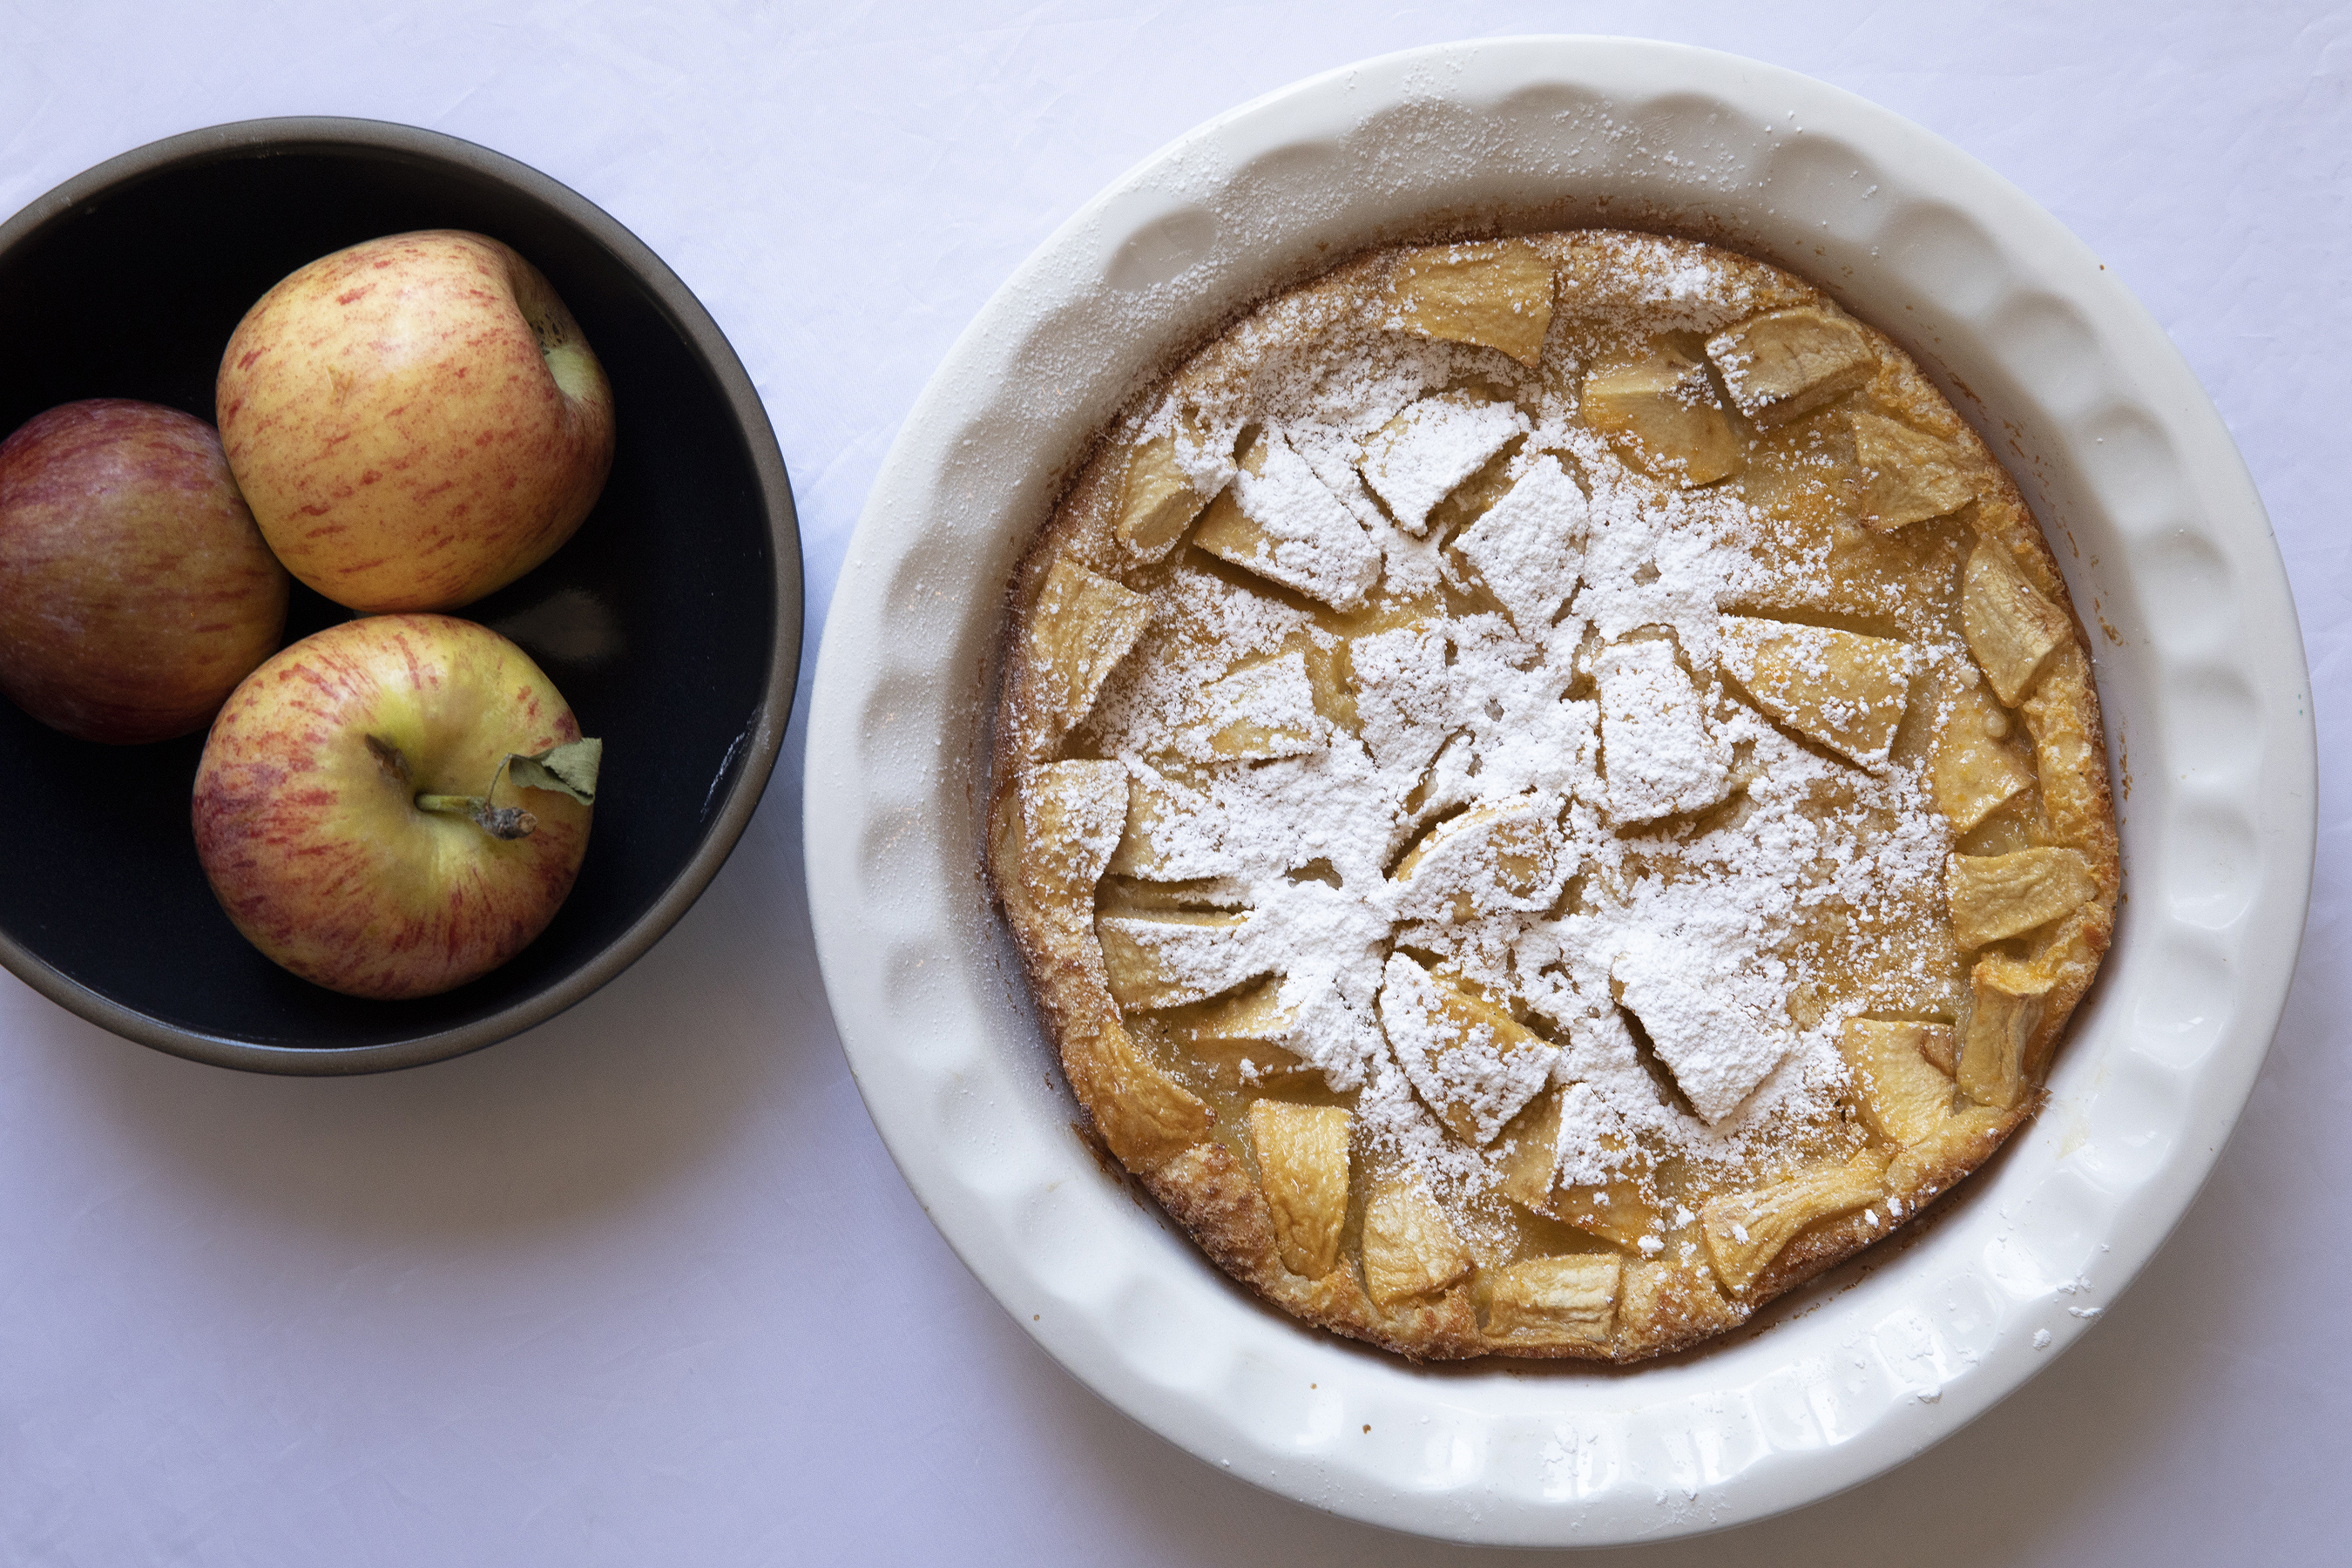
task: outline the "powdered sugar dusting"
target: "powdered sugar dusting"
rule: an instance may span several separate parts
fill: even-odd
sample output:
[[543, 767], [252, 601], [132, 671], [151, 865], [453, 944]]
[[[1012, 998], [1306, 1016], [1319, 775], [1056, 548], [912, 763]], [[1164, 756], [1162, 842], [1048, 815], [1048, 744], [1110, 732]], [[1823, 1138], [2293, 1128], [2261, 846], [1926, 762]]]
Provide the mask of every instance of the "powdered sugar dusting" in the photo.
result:
[[1506, 496], [1460, 536], [1458, 549], [1520, 630], [1534, 633], [1549, 626], [1574, 591], [1580, 570], [1590, 516], [1585, 498], [1554, 456], [1539, 455]]
[[1476, 401], [1454, 393], [1430, 397], [1412, 405], [1376, 437], [1360, 468], [1366, 479], [1403, 529], [1417, 536], [1426, 531], [1431, 510], [1528, 426], [1525, 419], [1511, 404]]
[[1721, 800], [1729, 789], [1729, 754], [1710, 723], [1697, 686], [1677, 661], [1673, 645], [1657, 639], [1611, 644], [1593, 659], [1608, 766], [1608, 804], [1616, 819], [1632, 823], [1698, 809]]
[[1419, 963], [1402, 953], [1392, 953], [1386, 963], [1379, 1009], [1385, 1036], [1421, 1100], [1475, 1145], [1490, 1144], [1511, 1119], [1548, 1083], [1558, 1054], [1557, 1048], [1534, 1039], [1511, 1039], [1495, 1022], [1474, 1018], [1465, 1026], [1446, 1014], [1444, 988]]
[[1378, 574], [1381, 558], [1362, 525], [1283, 436], [1276, 433], [1264, 442], [1262, 468], [1255, 474], [1245, 466], [1234, 475], [1234, 485], [1240, 511], [1268, 536], [1253, 555], [1233, 557], [1269, 577], [1341, 610], [1357, 605]]
[[[1760, 526], [1736, 483], [1683, 489], [1638, 472], [1578, 419], [1576, 386], [1597, 329], [1565, 293], [1541, 366], [1532, 371], [1493, 351], [1397, 331], [1376, 289], [1314, 289], [1276, 301], [1203, 353], [1136, 426], [1144, 435], [1176, 431], [1178, 458], [1203, 495], [1223, 487], [1268, 542], [1256, 553], [1194, 547], [1129, 580], [1153, 596], [1154, 622], [1106, 687], [1079, 744], [1128, 768], [1135, 797], [1101, 925], [1152, 948], [1176, 994], [1192, 997], [1273, 975], [1290, 1023], [1281, 1045], [1352, 1101], [1370, 1153], [1411, 1166], [1466, 1225], [1497, 1182], [1506, 1125], [1557, 1090], [1556, 1173], [1570, 1185], [1639, 1176], [1662, 1163], [1760, 1174], [1756, 1158], [1841, 1137], [1839, 1026], [1864, 1006], [1933, 1014], [1949, 985], [1932, 943], [1880, 942], [1868, 984], [1849, 984], [1854, 931], [1900, 932], [1937, 886], [1951, 837], [1915, 765], [1867, 771], [1810, 745], [1751, 705], [1718, 668], [1726, 616], [1764, 589]], [[1756, 309], [1750, 281], [1683, 242], [1623, 238], [1594, 288], [1616, 329], [1710, 332]], [[1923, 670], [1952, 656], [1920, 648]]]

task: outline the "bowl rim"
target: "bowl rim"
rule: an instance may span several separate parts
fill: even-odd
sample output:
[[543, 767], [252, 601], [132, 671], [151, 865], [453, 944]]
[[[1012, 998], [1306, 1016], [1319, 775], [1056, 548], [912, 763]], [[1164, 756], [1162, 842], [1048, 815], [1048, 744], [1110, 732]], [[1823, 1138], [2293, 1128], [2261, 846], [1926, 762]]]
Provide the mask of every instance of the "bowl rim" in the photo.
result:
[[59, 971], [5, 931], [0, 931], [0, 963], [48, 1000], [125, 1038], [186, 1059], [254, 1072], [305, 1076], [347, 1076], [400, 1069], [465, 1055], [532, 1028], [585, 999], [642, 957], [699, 899], [746, 829], [772, 775], [794, 701], [804, 615], [799, 531], [789, 476], [766, 409], [746, 369], [713, 318], [674, 271], [628, 228], [574, 190], [512, 157], [456, 136], [399, 122], [332, 116], [289, 116], [226, 122], [166, 137], [123, 153], [61, 183], [0, 224], [0, 256], [83, 205], [171, 168], [314, 151], [352, 150], [404, 156], [419, 163], [451, 165], [490, 178], [549, 207], [587, 234], [645, 287], [668, 324], [709, 366], [746, 440], [770, 536], [776, 611], [759, 711], [742, 741], [742, 764], [693, 855], [651, 907], [582, 966], [537, 993], [481, 1018], [374, 1045], [344, 1047], [273, 1045], [170, 1024], [110, 999]]
[[[950, 351], [884, 459], [832, 598], [810, 704], [803, 830], [817, 953], [851, 1068], [887, 1150], [941, 1235], [1024, 1332], [1101, 1397], [1209, 1465], [1311, 1508], [1440, 1539], [1526, 1547], [1632, 1543], [1723, 1529], [1819, 1500], [1906, 1461], [1993, 1406], [2086, 1332], [2185, 1214], [2246, 1100], [2287, 996], [2309, 897], [2316, 811], [2309, 679], [2283, 563], [2244, 460], [2177, 345], [2089, 247], [2011, 184], [1932, 132], [1840, 88], [1741, 56], [1645, 39], [1565, 36], [1469, 39], [1385, 55], [1307, 78], [1209, 120], [1109, 183], [1018, 268]], [[1879, 1261], [1867, 1254], [1768, 1313], [1771, 1328], [1628, 1369], [1407, 1366], [1260, 1309], [1112, 1177], [1068, 1129], [1073, 1100], [1050, 1072], [1013, 960], [979, 889], [961, 774], [916, 763], [994, 695], [939, 653], [965, 617], [1000, 615], [1002, 581], [1057, 489], [998, 454], [1074, 449], [1143, 383], [1109, 353], [1111, 298], [1184, 321], [1216, 316], [1272, 235], [1304, 248], [1444, 213], [1471, 175], [1495, 186], [1577, 179], [1661, 227], [1682, 207], [1735, 208], [1750, 250], [1861, 299], [1882, 287], [1917, 315], [1858, 303], [1948, 389], [1964, 370], [1988, 391], [1970, 423], [2000, 417], [2020, 447], [2017, 473], [2076, 592], [2113, 584], [2100, 689], [2120, 766], [2129, 897], [2125, 925], [2052, 1077], [2052, 1101], [1926, 1233]], [[1359, 169], [1376, 184], [1360, 215], [1329, 218], [1316, 181]], [[977, 595], [947, 587], [953, 568], [990, 576]]]

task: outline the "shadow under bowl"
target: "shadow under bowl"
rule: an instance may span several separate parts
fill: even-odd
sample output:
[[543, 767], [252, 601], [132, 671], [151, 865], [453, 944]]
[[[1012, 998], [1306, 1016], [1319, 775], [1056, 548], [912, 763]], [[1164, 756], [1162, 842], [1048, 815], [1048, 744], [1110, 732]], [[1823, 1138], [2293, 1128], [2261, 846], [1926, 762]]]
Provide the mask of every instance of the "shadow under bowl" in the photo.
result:
[[[535, 263], [571, 307], [616, 392], [618, 441], [611, 478], [594, 510], [565, 547], [521, 580], [456, 613], [497, 628], [530, 652], [606, 750], [593, 837], [573, 892], [539, 940], [491, 974], [438, 996], [394, 1004], [344, 997], [294, 977], [249, 946], [216, 904], [193, 847], [189, 798], [204, 733], [143, 747], [104, 747], [56, 733], [0, 701], [0, 768], [13, 807], [0, 872], [0, 962], [53, 1001], [132, 1040], [190, 1058], [250, 1070], [334, 1075], [407, 1067], [457, 1055], [519, 1033], [580, 1001], [646, 952], [703, 891], [740, 836], [768, 782], [793, 703], [803, 618], [798, 536], [787, 474], [757, 392], [711, 317], [653, 252], [589, 201], [525, 165], [462, 140], [379, 121], [310, 118], [247, 121], [191, 132], [133, 151], [68, 181], [0, 226], [0, 435], [58, 403], [99, 396], [142, 398], [213, 419], [215, 374], [231, 330], [268, 288], [310, 259], [382, 234], [451, 226], [493, 235]], [[286, 636], [289, 642], [352, 615], [297, 584]]]

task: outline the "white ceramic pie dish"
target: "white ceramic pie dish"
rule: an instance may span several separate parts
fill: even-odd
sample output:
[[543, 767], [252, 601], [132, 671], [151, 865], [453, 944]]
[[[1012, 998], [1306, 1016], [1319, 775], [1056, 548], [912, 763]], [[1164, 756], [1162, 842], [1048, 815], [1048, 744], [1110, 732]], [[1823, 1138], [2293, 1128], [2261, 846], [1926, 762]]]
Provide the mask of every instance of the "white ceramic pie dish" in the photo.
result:
[[[1645, 41], [1547, 38], [1439, 46], [1334, 71], [1231, 111], [1153, 155], [1076, 214], [999, 290], [935, 374], [883, 466], [834, 597], [811, 705], [805, 834], [817, 948], [847, 1055], [884, 1141], [950, 1244], [1045, 1350], [1113, 1404], [1214, 1466], [1291, 1498], [1378, 1524], [1463, 1541], [1553, 1545], [1654, 1540], [1758, 1519], [1857, 1484], [1949, 1435], [2047, 1364], [2138, 1271], [2189, 1204], [2242, 1105], [2283, 1006], [2303, 926], [2314, 844], [2315, 751], [2305, 659], [2283, 568], [2256, 492], [2221, 418], [2161, 329], [2078, 240], [1999, 176], [1918, 127], [1823, 83], [1733, 57]], [[1867, 1254], [1707, 1350], [1621, 1372], [1505, 1363], [1423, 1370], [1292, 1322], [1234, 1286], [1089, 1153], [978, 871], [995, 640], [1009, 573], [1088, 437], [1160, 364], [1242, 305], [1375, 242], [1416, 237], [1450, 215], [1497, 215], [1511, 227], [1602, 221], [1720, 237], [1803, 273], [1905, 343], [2009, 464], [2043, 524], [2092, 630], [2122, 816], [2126, 884], [2115, 950], [2053, 1072], [2051, 1104], [1919, 1237]]]

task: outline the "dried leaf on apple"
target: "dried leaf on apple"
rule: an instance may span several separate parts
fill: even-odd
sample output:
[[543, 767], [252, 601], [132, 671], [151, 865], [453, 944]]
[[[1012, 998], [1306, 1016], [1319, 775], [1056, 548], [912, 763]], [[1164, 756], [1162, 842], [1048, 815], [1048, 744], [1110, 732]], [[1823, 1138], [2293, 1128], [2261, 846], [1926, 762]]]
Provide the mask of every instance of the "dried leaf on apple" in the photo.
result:
[[509, 779], [518, 786], [557, 791], [584, 805], [593, 805], [602, 752], [601, 739], [589, 738], [559, 745], [533, 755], [509, 754], [507, 766]]

